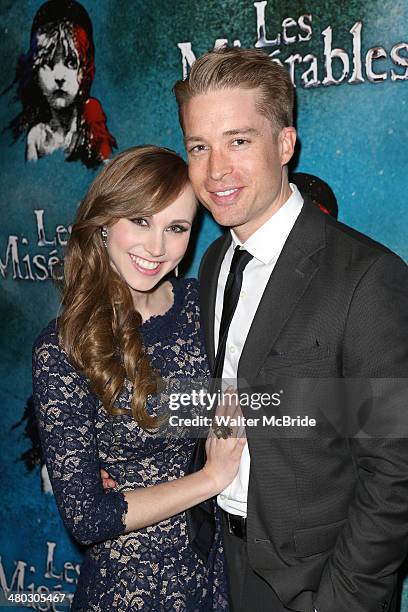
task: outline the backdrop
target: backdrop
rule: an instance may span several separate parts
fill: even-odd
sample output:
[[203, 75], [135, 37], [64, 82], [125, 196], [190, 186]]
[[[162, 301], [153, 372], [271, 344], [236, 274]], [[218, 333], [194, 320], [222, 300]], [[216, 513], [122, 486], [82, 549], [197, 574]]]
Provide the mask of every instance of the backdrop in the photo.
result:
[[[116, 144], [118, 152], [134, 144], [156, 143], [184, 153], [172, 89], [174, 81], [186, 74], [196, 56], [223, 42], [246, 47], [263, 47], [273, 59], [285, 63], [297, 88], [297, 123], [300, 141], [296, 171], [315, 174], [332, 186], [339, 204], [339, 219], [383, 243], [408, 260], [407, 146], [408, 132], [408, 5], [406, 0], [315, 0], [312, 4], [296, 0], [254, 2], [250, 0], [154, 0], [80, 0], [86, 12], [74, 11], [70, 17], [78, 43], [76, 50], [63, 12], [53, 17], [44, 10], [33, 20], [42, 2], [35, 0], [0, 0], [2, 70], [0, 87], [1, 173], [0, 205], [3, 213], [0, 227], [1, 337], [0, 431], [2, 447], [1, 489], [0, 592], [19, 591], [37, 592], [74, 591], [82, 553], [63, 527], [41, 466], [37, 435], [32, 420], [30, 360], [32, 343], [42, 328], [58, 311], [58, 296], [51, 277], [57, 271], [77, 205], [103, 159], [109, 157]], [[205, 216], [188, 274], [195, 275], [203, 250], [220, 233], [214, 223]], [[68, 69], [56, 93], [51, 93], [51, 68], [55, 63]], [[40, 46], [30, 42], [30, 31], [44, 28]], [[55, 59], [48, 62], [39, 83], [38, 64], [45, 55]], [[64, 609], [51, 604], [26, 603], [35, 610]], [[78, 80], [78, 54], [86, 68], [79, 87]], [[408, 588], [404, 589], [402, 610], [408, 611]], [[95, 57], [92, 52], [92, 27]]]

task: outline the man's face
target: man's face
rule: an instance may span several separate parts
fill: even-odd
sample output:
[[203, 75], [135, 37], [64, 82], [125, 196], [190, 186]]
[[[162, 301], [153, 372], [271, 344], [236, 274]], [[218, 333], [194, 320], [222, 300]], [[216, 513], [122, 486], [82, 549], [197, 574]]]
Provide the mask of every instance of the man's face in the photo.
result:
[[236, 88], [209, 92], [193, 97], [181, 108], [185, 141], [188, 154], [190, 179], [197, 197], [210, 212], [220, 225], [232, 227], [243, 242], [278, 210], [289, 197], [290, 192], [283, 167], [289, 160], [293, 153], [296, 137], [295, 128], [284, 128], [280, 131], [274, 130], [271, 122], [256, 109], [257, 89]]

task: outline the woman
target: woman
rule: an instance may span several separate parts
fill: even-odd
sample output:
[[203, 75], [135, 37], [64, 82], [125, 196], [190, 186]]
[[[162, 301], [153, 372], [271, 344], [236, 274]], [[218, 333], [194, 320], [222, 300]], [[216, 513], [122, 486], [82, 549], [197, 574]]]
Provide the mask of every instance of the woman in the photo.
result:
[[96, 167], [111, 155], [116, 142], [107, 127], [105, 114], [99, 101], [89, 96], [95, 72], [94, 59], [94, 47], [91, 21], [85, 9], [76, 0], [50, 0], [40, 7], [33, 20], [29, 51], [20, 57], [16, 71], [17, 97], [22, 103], [22, 110], [13, 120], [10, 125], [17, 140], [22, 133], [27, 133], [26, 160], [34, 161], [57, 150], [63, 150], [67, 161], [81, 160], [87, 167]]
[[[59, 510], [66, 526], [78, 541], [88, 545], [72, 610], [222, 610], [227, 608], [219, 532], [207, 564], [203, 563], [188, 546], [184, 510], [222, 491], [236, 474], [245, 440], [234, 438], [219, 440], [212, 435], [207, 442], [208, 459], [202, 471], [184, 476], [194, 445], [194, 438], [158, 435], [156, 427], [165, 421], [167, 405], [159, 403], [158, 380], [201, 379], [209, 373], [199, 323], [197, 287], [194, 280], [167, 279], [185, 254], [197, 204], [188, 179], [186, 163], [172, 151], [145, 145], [125, 151], [105, 166], [90, 188], [79, 209], [65, 259], [62, 315], [44, 330], [34, 346], [33, 361], [34, 397], [43, 450]], [[115, 490], [103, 491], [99, 469], [106, 469], [118, 484]]]

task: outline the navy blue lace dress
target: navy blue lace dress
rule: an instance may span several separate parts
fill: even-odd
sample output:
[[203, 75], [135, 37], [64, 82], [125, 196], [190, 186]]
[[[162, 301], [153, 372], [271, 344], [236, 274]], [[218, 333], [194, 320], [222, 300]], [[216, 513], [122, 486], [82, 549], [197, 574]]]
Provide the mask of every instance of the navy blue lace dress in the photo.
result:
[[[194, 445], [194, 440], [184, 437], [158, 437], [141, 429], [130, 415], [110, 416], [90, 390], [87, 380], [71, 366], [59, 345], [55, 320], [40, 335], [34, 347], [33, 358], [34, 398], [42, 445], [57, 504], [64, 523], [72, 535], [87, 548], [71, 609], [79, 611], [185, 611], [228, 610], [227, 595], [219, 528], [208, 563], [204, 564], [189, 547], [184, 513], [180, 514], [149, 527], [125, 534], [124, 518], [127, 508], [124, 491], [153, 485], [184, 476]], [[173, 377], [204, 377], [208, 375], [208, 367], [200, 329], [197, 284], [194, 279], [173, 281], [174, 304], [165, 315], [151, 318], [141, 326], [143, 341], [153, 366], [166, 379]], [[104, 467], [119, 484], [115, 490], [103, 491], [100, 478], [100, 467]], [[118, 403], [122, 407], [130, 407], [131, 385], [126, 384]], [[148, 412], [157, 414], [161, 411], [152, 398], [147, 407]]]

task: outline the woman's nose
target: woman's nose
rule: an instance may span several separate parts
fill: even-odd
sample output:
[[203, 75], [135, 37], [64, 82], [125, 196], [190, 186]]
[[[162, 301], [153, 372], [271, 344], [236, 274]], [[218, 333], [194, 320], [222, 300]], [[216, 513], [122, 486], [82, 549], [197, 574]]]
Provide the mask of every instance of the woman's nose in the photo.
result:
[[147, 252], [154, 257], [159, 257], [165, 255], [165, 239], [164, 235], [162, 231], [150, 231], [144, 246]]

